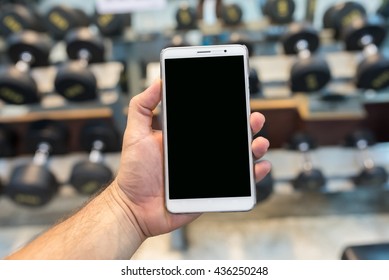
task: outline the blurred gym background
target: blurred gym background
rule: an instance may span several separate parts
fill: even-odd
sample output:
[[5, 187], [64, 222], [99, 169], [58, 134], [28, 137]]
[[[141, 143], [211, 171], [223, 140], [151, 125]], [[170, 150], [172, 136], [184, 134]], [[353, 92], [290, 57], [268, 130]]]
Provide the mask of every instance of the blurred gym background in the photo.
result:
[[[4, 257], [49, 227], [59, 219], [75, 211], [91, 196], [115, 176], [118, 165], [129, 100], [159, 76], [159, 53], [166, 46], [242, 43], [248, 47], [250, 56], [250, 79], [251, 109], [265, 114], [266, 124], [260, 135], [269, 138], [271, 145], [266, 157], [274, 165], [271, 174], [257, 185], [257, 207], [248, 213], [207, 213], [192, 223], [171, 233], [148, 239], [132, 259], [281, 259], [292, 260], [389, 259], [389, 115], [389, 46], [387, 37], [389, 10], [389, 0], [351, 1], [297, 0], [149, 0], [145, 1], [117, 0], [76, 1], [42, 0], [0, 1], [0, 257]], [[158, 107], [152, 125], [160, 129]]]

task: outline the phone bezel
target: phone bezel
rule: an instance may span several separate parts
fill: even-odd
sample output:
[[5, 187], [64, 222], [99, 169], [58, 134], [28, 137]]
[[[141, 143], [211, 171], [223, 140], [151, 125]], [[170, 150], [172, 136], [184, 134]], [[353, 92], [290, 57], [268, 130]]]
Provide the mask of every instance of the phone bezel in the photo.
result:
[[[256, 203], [256, 191], [254, 173], [254, 162], [251, 150], [252, 133], [249, 120], [251, 111], [250, 104], [249, 81], [248, 83], [249, 71], [248, 51], [246, 46], [238, 44], [230, 44], [228, 45], [194, 46], [176, 47], [169, 47], [162, 50], [160, 57], [160, 70], [162, 82], [162, 101], [161, 103], [163, 139], [164, 161], [164, 170], [165, 200], [166, 206], [169, 212], [174, 213], [218, 212], [225, 212], [248, 211], [252, 209]], [[191, 58], [223, 56], [234, 56], [242, 55], [244, 59], [245, 88], [248, 142], [249, 159], [251, 168], [249, 173], [250, 175], [250, 196], [240, 197], [203, 198], [187, 199], [169, 199], [168, 156], [166, 114], [166, 107], [165, 68], [165, 59], [180, 58]]]

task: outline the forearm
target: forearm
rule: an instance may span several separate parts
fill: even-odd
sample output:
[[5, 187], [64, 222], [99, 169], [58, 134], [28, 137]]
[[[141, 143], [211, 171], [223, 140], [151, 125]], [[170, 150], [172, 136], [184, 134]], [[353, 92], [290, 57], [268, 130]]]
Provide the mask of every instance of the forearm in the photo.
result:
[[80, 210], [69, 218], [60, 223], [41, 235], [22, 249], [7, 257], [6, 259], [129, 259], [145, 239], [129, 209], [123, 203], [120, 197], [120, 191], [114, 181], [112, 184]]

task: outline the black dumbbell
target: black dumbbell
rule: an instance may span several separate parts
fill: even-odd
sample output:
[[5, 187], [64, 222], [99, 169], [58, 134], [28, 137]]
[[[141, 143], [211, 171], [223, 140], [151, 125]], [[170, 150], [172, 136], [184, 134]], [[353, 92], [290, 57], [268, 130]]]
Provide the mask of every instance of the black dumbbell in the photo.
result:
[[111, 37], [118, 36], [122, 35], [125, 29], [131, 26], [132, 22], [132, 13], [126, 13], [114, 14], [106, 13], [102, 14], [95, 10], [93, 17], [93, 22], [103, 36]]
[[1, 6], [0, 17], [0, 33], [3, 37], [7, 37], [12, 34], [21, 32], [25, 30], [33, 30], [39, 32], [43, 32], [44, 30], [41, 23], [39, 14], [32, 7], [17, 3], [9, 3]]
[[270, 23], [272, 24], [281, 25], [290, 23], [294, 21], [294, 14], [296, 6], [295, 1], [291, 0], [266, 0], [262, 7], [261, 5], [262, 12], [264, 15], [268, 17]]
[[98, 93], [97, 81], [93, 72], [89, 69], [88, 65], [94, 63], [100, 63], [105, 61], [105, 48], [103, 39], [97, 34], [87, 27], [81, 27], [69, 31], [65, 38], [67, 56], [71, 61], [64, 64], [58, 70], [54, 82], [55, 91], [70, 101], [85, 101], [96, 100]]
[[357, 88], [379, 90], [383, 89], [389, 86], [389, 59], [380, 53], [379, 48], [386, 38], [387, 29], [383, 16], [375, 15], [365, 17], [356, 19], [351, 23], [342, 29], [341, 38], [347, 51], [363, 51], [363, 58], [358, 64], [354, 78], [354, 82]]
[[351, 23], [356, 19], [366, 17], [366, 11], [363, 5], [355, 1], [345, 1], [343, 2], [337, 3], [333, 5], [326, 9], [323, 16], [323, 28], [328, 29], [333, 31], [333, 38], [336, 40], [340, 39], [340, 36], [343, 28]]
[[36, 83], [30, 72], [30, 68], [35, 67], [43, 67], [49, 65], [49, 57], [52, 46], [51, 40], [47, 34], [28, 30], [27, 30], [10, 35], [7, 39], [7, 49], [6, 51], [10, 59], [14, 64], [13, 66], [4, 68], [0, 76], [0, 99], [9, 104], [31, 104], [40, 102], [41, 96]]
[[241, 25], [243, 20], [243, 10], [239, 4], [235, 3], [232, 3], [228, 4], [223, 4], [221, 10], [221, 19], [224, 25], [230, 27], [235, 27]]
[[346, 136], [345, 143], [346, 147], [351, 147], [357, 149], [359, 152], [360, 159], [362, 163], [362, 168], [359, 173], [359, 174], [352, 178], [352, 179], [356, 186], [375, 187], [383, 186], [388, 180], [388, 173], [385, 168], [381, 166], [377, 166], [372, 158], [369, 153], [369, 147], [374, 145], [376, 142], [374, 135], [370, 130], [365, 129], [361, 130], [358, 130]]
[[273, 172], [269, 172], [262, 180], [256, 183], [256, 192], [257, 204], [261, 203], [269, 199], [273, 193], [274, 189], [274, 179], [272, 173]]
[[186, 2], [184, 2], [180, 4], [180, 5], [177, 9], [175, 14], [176, 24], [176, 29], [179, 30], [189, 30], [198, 28], [197, 23], [198, 17], [196, 8], [191, 6]]
[[325, 187], [326, 183], [326, 179], [321, 170], [316, 168], [314, 168], [310, 153], [313, 149], [317, 148], [316, 144], [313, 138], [309, 135], [305, 133], [296, 133], [288, 143], [288, 148], [292, 150], [298, 151], [302, 154], [303, 158], [303, 169], [291, 182], [293, 186], [296, 190], [307, 191], [323, 191]]
[[59, 183], [56, 177], [48, 167], [49, 156], [52, 154], [62, 154], [66, 152], [67, 146], [68, 132], [66, 126], [60, 122], [49, 120], [41, 120], [32, 123], [28, 130], [27, 135], [28, 140], [26, 142], [28, 152], [36, 151], [32, 163], [23, 164], [15, 167], [11, 172], [8, 182], [5, 187], [5, 194], [16, 203], [21, 205], [35, 207], [46, 205], [56, 194], [59, 187]]
[[45, 19], [45, 24], [46, 28], [51, 36], [56, 40], [61, 40], [65, 38], [66, 34], [70, 31], [75, 28], [82, 27], [86, 27], [90, 25], [90, 20], [87, 14], [82, 10], [78, 8], [72, 7], [65, 4], [60, 4], [52, 7], [46, 12]]
[[320, 90], [326, 86], [331, 79], [331, 75], [329, 66], [325, 59], [320, 56], [312, 54], [319, 48], [320, 42], [318, 31], [309, 23], [296, 23], [289, 24], [287, 31], [282, 35], [281, 40], [284, 53], [288, 55], [298, 54], [298, 59], [293, 64], [290, 70], [290, 81], [289, 79], [290, 87], [292, 92], [314, 92]]
[[96, 192], [113, 179], [113, 173], [109, 167], [104, 162], [103, 152], [109, 152], [118, 151], [120, 146], [118, 133], [114, 126], [102, 121], [96, 121], [96, 120], [85, 124], [80, 133], [80, 141], [81, 145], [85, 150], [90, 151], [89, 160], [82, 161], [75, 164], [72, 170], [69, 181], [72, 186], [80, 193], [86, 195], [90, 195]]

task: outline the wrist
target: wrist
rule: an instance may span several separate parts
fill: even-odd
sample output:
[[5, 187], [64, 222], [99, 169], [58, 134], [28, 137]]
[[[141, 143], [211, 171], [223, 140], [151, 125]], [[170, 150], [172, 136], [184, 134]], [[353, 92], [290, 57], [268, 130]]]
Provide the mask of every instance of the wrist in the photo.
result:
[[113, 213], [117, 218], [120, 225], [123, 229], [125, 233], [132, 234], [136, 233], [137, 240], [139, 244], [138, 243], [138, 247], [147, 237], [142, 230], [135, 215], [134, 214], [131, 208], [126, 195], [117, 183], [116, 178], [105, 191], [107, 191], [107, 203]]

